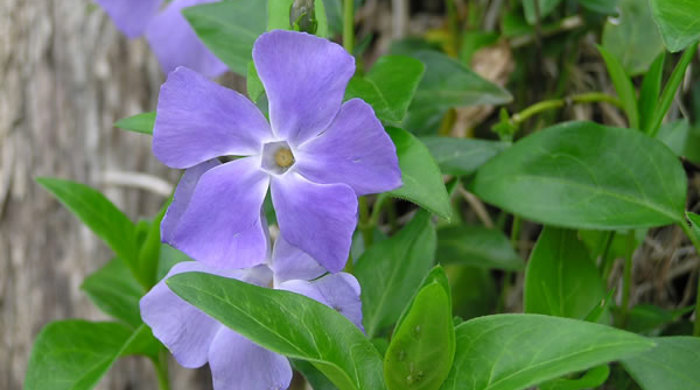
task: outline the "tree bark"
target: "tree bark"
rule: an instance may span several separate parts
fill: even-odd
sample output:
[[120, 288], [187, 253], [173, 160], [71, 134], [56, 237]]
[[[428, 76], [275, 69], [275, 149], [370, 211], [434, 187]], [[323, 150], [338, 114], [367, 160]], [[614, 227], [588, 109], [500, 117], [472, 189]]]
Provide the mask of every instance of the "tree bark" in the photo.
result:
[[[34, 338], [46, 322], [69, 318], [106, 319], [79, 289], [84, 277], [107, 262], [112, 254], [95, 236], [34, 181], [39, 175], [66, 178], [99, 188], [134, 220], [154, 216], [165, 198], [143, 190], [116, 186], [105, 181], [110, 171], [141, 172], [173, 179], [173, 175], [151, 156], [149, 136], [124, 132], [113, 128], [114, 121], [126, 116], [154, 109], [157, 91], [163, 77], [144, 40], [128, 41], [119, 34], [103, 12], [88, 0], [1, 0], [0, 5], [0, 389], [21, 389]], [[119, 362], [97, 387], [104, 389], [155, 389], [157, 385], [150, 362], [143, 358], [128, 358]], [[209, 388], [206, 372], [196, 375], [172, 363], [173, 389]]]

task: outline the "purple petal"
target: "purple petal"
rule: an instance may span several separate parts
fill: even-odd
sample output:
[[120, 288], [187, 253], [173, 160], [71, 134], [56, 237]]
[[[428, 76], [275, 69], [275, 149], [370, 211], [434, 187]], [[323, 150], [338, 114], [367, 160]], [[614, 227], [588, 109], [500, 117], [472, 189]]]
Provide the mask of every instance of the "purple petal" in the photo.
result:
[[255, 105], [242, 95], [234, 91], [218, 85], [193, 71], [181, 66], [169, 75], [160, 92], [153, 138], [153, 151], [157, 158], [165, 164], [174, 168], [189, 168], [195, 165], [217, 157], [227, 155], [244, 156], [260, 153], [263, 143], [272, 136], [265, 118]]
[[[209, 346], [222, 325], [182, 299], [172, 292], [165, 283], [165, 279], [177, 274], [187, 272], [211, 272], [212, 269], [199, 262], [186, 261], [175, 265], [168, 273], [165, 278], [155, 285], [140, 301], [141, 316], [146, 324], [152, 329], [154, 336], [166, 345], [181, 365], [190, 368], [200, 367], [206, 363], [208, 359]], [[246, 275], [246, 271], [234, 271], [226, 273], [217, 272], [219, 275], [241, 279]]]
[[375, 115], [371, 106], [359, 99], [352, 99], [343, 105], [338, 115], [324, 133], [300, 146], [295, 152], [297, 161], [296, 166], [300, 173], [312, 181], [319, 183], [344, 183], [352, 187], [358, 196], [373, 193], [378, 193], [392, 190], [401, 186], [401, 173], [394, 144]]
[[355, 70], [354, 58], [340, 46], [327, 40], [304, 33], [288, 31], [277, 30], [260, 35], [254, 46], [253, 57], [257, 71], [264, 85], [269, 103], [270, 122], [276, 135], [296, 145], [326, 129], [339, 110], [347, 84]]
[[357, 199], [353, 190], [345, 184], [318, 184], [311, 182], [294, 172], [289, 172], [281, 176], [273, 176], [271, 188], [272, 199], [276, 212], [281, 233], [289, 243], [307, 253], [330, 272], [337, 272], [342, 269], [348, 257], [352, 236], [356, 223]]
[[288, 388], [292, 378], [292, 369], [287, 359], [283, 356], [262, 348], [228, 328], [222, 327], [211, 344], [209, 352], [209, 363], [212, 374], [214, 390], [244, 389], [249, 390], [279, 390]]
[[174, 234], [182, 216], [189, 205], [193, 193], [202, 175], [211, 168], [221, 165], [219, 161], [215, 159], [197, 165], [186, 170], [180, 180], [175, 191], [172, 202], [168, 208], [161, 224], [161, 237], [163, 242], [172, 242]]
[[135, 38], [143, 34], [152, 18], [156, 15], [163, 0], [95, 0], [106, 12], [120, 31], [129, 38]]
[[196, 260], [215, 266], [225, 268], [243, 268], [262, 263], [267, 259], [268, 249], [267, 235], [261, 221], [261, 207], [267, 192], [269, 177], [259, 169], [259, 158], [249, 157], [235, 160], [211, 169], [202, 175], [193, 193], [189, 206], [181, 217], [170, 244]]
[[173, 0], [166, 9], [153, 18], [146, 31], [146, 36], [151, 47], [159, 61], [164, 72], [169, 73], [179, 66], [185, 66], [211, 78], [216, 77], [227, 71], [227, 66], [212, 53], [208, 49], [196, 34], [187, 21], [181, 11], [184, 8], [201, 4], [215, 2], [219, 0]]
[[272, 256], [271, 267], [274, 273], [274, 281], [275, 285], [293, 279], [312, 280], [322, 275], [327, 271], [322, 266], [306, 253], [298, 248], [290, 244], [280, 235], [277, 239], [274, 246]]
[[358, 282], [352, 275], [345, 273], [340, 273], [325, 276], [315, 281], [310, 282], [302, 280], [291, 280], [281, 284], [279, 289], [295, 292], [316, 300], [334, 309], [342, 314], [358, 327], [363, 330], [362, 321], [362, 311], [360, 295], [360, 286]]

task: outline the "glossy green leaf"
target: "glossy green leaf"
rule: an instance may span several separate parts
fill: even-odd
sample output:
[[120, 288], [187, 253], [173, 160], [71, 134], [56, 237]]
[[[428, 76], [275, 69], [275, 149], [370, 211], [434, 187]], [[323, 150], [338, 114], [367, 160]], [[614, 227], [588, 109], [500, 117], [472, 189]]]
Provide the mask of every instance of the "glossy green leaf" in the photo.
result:
[[614, 86], [619, 98], [622, 103], [629, 122], [629, 126], [634, 129], [639, 129], [639, 114], [637, 104], [637, 98], [635, 90], [631, 80], [629, 76], [618, 59], [604, 47], [597, 46], [603, 58]]
[[490, 269], [499, 269], [516, 271], [523, 269], [524, 263], [512, 247], [508, 239], [501, 231], [478, 226], [449, 226], [438, 230], [438, 249], [436, 257], [439, 262], [443, 264], [454, 263]]
[[447, 390], [521, 390], [567, 374], [582, 371], [609, 362], [632, 356], [653, 347], [653, 342], [637, 335], [602, 325], [565, 318], [528, 314], [503, 314], [477, 318], [465, 322], [456, 327], [457, 350], [453, 367], [442, 389]]
[[443, 270], [438, 267], [429, 276], [410, 304], [408, 309], [396, 327], [384, 359], [384, 375], [388, 389], [393, 390], [418, 389], [425, 390], [438, 389], [448, 375], [454, 358], [455, 348], [455, 338], [450, 297], [450, 288]]
[[53, 178], [36, 178], [37, 182], [52, 194], [111, 248], [117, 256], [123, 259], [136, 276], [138, 272], [135, 227], [128, 217], [123, 213], [102, 194], [98, 191], [88, 186], [75, 182]]
[[[118, 357], [136, 353], [153, 352], [153, 345], [148, 344], [149, 339], [153, 340], [149, 330], [145, 325], [133, 330], [122, 324], [109, 322], [91, 322], [80, 320], [55, 321], [44, 327], [35, 341], [29, 361], [24, 386], [24, 390], [80, 390], [93, 388], [99, 380], [109, 369]], [[141, 349], [148, 346], [147, 350]]]
[[655, 22], [658, 26], [664, 41], [669, 51], [674, 52], [680, 51], [700, 40], [700, 6], [696, 0], [649, 0]]
[[335, 384], [340, 390], [383, 389], [381, 358], [374, 347], [359, 329], [338, 312], [309, 298], [290, 292], [260, 287], [239, 281], [205, 273], [184, 273], [169, 278], [167, 283], [176, 294], [227, 326], [261, 346], [294, 359], [308, 360]]
[[248, 71], [246, 79], [247, 94], [251, 101], [256, 102], [265, 91], [256, 69], [255, 64], [251, 61], [248, 66]]
[[146, 134], [152, 135], [156, 117], [156, 112], [148, 112], [146, 113], [139, 114], [126, 118], [122, 119], [118, 121], [114, 124], [115, 127], [130, 131]]
[[578, 239], [575, 231], [549, 227], [545, 227], [536, 244], [527, 265], [524, 290], [524, 311], [528, 313], [546, 314], [556, 316], [583, 319], [605, 298], [606, 292], [605, 285], [600, 276], [597, 268], [589, 256], [586, 246]]
[[646, 72], [657, 56], [664, 51], [664, 45], [658, 30], [653, 27], [653, 21], [648, 1], [628, 0], [620, 0], [618, 9], [619, 15], [614, 18], [609, 18], [604, 27], [602, 39], [602, 46], [619, 61], [626, 73], [633, 76]]
[[362, 286], [363, 314], [363, 321], [367, 335], [371, 338], [375, 337], [378, 332], [394, 323], [400, 316], [403, 308], [413, 295], [424, 277], [434, 262], [436, 242], [436, 234], [428, 212], [422, 211], [417, 214], [410, 223], [394, 236], [390, 238], [377, 243], [364, 252], [355, 265], [355, 275]]
[[97, 306], [104, 312], [133, 326], [139, 326], [142, 322], [139, 309], [139, 300], [146, 293], [139, 283], [135, 280], [123, 260], [119, 258], [114, 258], [103, 267], [90, 275], [85, 279], [81, 287], [93, 302]]
[[665, 144], [679, 157], [684, 155], [686, 149], [686, 145], [690, 134], [691, 126], [687, 119], [682, 119], [671, 122], [667, 122], [660, 127], [659, 132], [656, 137], [658, 139]]
[[453, 311], [454, 315], [464, 319], [469, 319], [490, 314], [496, 310], [499, 298], [499, 290], [490, 270], [482, 268], [464, 266], [449, 264], [444, 267], [449, 279], [452, 293]]
[[593, 389], [604, 384], [610, 375], [610, 368], [607, 364], [605, 365], [598, 366], [588, 371], [578, 378], [573, 379], [569, 378], [560, 378], [546, 383], [540, 386], [540, 390], [576, 390]]
[[183, 13], [199, 37], [209, 49], [233, 71], [241, 75], [246, 76], [248, 69], [248, 64], [252, 58], [252, 48], [257, 37], [265, 31], [264, 27], [267, 19], [266, 2], [259, 0], [234, 0], [200, 5], [184, 9]]
[[687, 390], [700, 388], [700, 338], [694, 337], [678, 336], [676, 337], [664, 337], [652, 339], [657, 343], [655, 348], [641, 354], [623, 360], [622, 364], [643, 390]]
[[432, 136], [434, 137], [421, 137], [420, 139], [425, 145], [431, 153], [441, 170], [443, 174], [454, 175], [459, 176], [472, 174], [485, 163], [496, 155], [510, 146], [510, 143], [495, 141], [475, 139]]
[[426, 133], [427, 129], [437, 125], [445, 112], [451, 108], [456, 107], [492, 104], [502, 104], [512, 101], [510, 93], [501, 87], [486, 80], [457, 61], [440, 52], [434, 51], [420, 51], [412, 55], [424, 63], [426, 70], [425, 74], [419, 85], [404, 124], [405, 128], [416, 133]]
[[346, 91], [346, 99], [357, 98], [363, 99], [373, 107], [378, 118], [386, 123], [397, 125], [403, 120], [424, 72], [424, 65], [419, 61], [413, 58], [405, 56], [384, 56], [379, 58], [366, 75], [352, 77]]
[[[528, 23], [534, 25], [537, 21], [537, 16], [538, 16], [536, 7], [537, 5], [539, 9], [539, 13], [540, 21], [550, 14], [560, 3], [562, 0], [523, 0], [523, 5], [526, 19]], [[535, 5], [535, 1], [539, 2]]]
[[396, 128], [386, 128], [395, 145], [402, 174], [403, 186], [389, 193], [393, 196], [408, 200], [444, 218], [449, 219], [452, 213], [452, 209], [447, 191], [443, 182], [441, 173], [427, 148], [414, 136], [404, 130]]
[[478, 172], [472, 186], [473, 192], [483, 200], [526, 218], [549, 225], [576, 228], [601, 229], [629, 229], [672, 224], [681, 220], [684, 212], [687, 180], [681, 164], [668, 148], [638, 131], [603, 126], [588, 122], [572, 122], [555, 126], [526, 137], [485, 164]]

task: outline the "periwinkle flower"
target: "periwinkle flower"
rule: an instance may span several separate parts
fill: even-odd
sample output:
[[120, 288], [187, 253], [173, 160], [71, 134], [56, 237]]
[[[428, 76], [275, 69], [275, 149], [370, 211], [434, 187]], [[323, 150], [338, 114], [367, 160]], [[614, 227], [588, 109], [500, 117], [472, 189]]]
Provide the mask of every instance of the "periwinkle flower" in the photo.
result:
[[[287, 359], [283, 356], [263, 348], [222, 324], [180, 298], [169, 289], [165, 282], [172, 275], [187, 272], [204, 272], [236, 279], [260, 286], [269, 286], [305, 295], [339, 311], [360, 328], [362, 316], [359, 285], [354, 277], [346, 273], [331, 274], [318, 278], [325, 271], [310, 258], [280, 239], [276, 245], [271, 263], [246, 269], [224, 270], [213, 268], [197, 261], [177, 263], [164, 279], [142, 298], [140, 304], [142, 318], [152, 329], [153, 333], [172, 353], [177, 361], [184, 367], [197, 368], [209, 362], [215, 390], [233, 389], [254, 390], [287, 389], [292, 377], [292, 370]], [[299, 279], [287, 279], [292, 268]]]
[[[153, 141], [153, 150], [157, 158], [172, 168], [185, 169], [209, 163], [208, 170], [190, 184], [195, 188], [185, 201], [175, 198], [179, 205], [164, 221], [162, 227], [164, 240], [194, 258], [213, 266], [229, 268], [242, 268], [257, 265], [267, 252], [267, 239], [261, 217], [261, 208], [269, 187], [281, 234], [292, 245], [307, 253], [332, 273], [341, 270], [347, 258], [356, 221], [357, 196], [391, 190], [401, 186], [401, 175], [394, 145], [369, 105], [358, 98], [343, 103], [344, 90], [355, 69], [354, 58], [338, 45], [305, 33], [278, 30], [262, 34], [254, 44], [253, 59], [269, 101], [269, 122], [253, 103], [241, 94], [218, 85], [186, 68], [180, 67], [169, 75], [160, 92]], [[216, 158], [230, 155], [231, 161], [219, 165]]]
[[106, 11], [120, 31], [130, 38], [134, 38], [145, 35], [164, 72], [168, 73], [178, 66], [186, 66], [208, 77], [216, 77], [227, 71], [226, 65], [210, 52], [197, 36], [181, 12], [184, 8], [202, 4], [216, 2], [221, 0], [174, 0], [165, 5], [163, 0], [95, 0]]

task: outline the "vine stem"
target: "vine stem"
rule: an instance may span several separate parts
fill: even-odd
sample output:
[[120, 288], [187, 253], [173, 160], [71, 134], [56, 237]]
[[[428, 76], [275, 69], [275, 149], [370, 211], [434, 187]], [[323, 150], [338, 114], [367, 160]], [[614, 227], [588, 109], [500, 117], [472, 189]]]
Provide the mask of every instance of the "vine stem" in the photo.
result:
[[169, 374], [168, 365], [168, 352], [165, 348], [161, 348], [158, 358], [153, 360], [156, 372], [160, 390], [170, 390]]
[[[679, 223], [680, 226], [695, 248], [697, 256], [700, 256], [700, 238], [693, 231], [686, 221], [681, 221], [683, 222]], [[695, 316], [694, 331], [693, 335], [700, 338], [700, 276], [698, 279], [698, 283], [696, 299]]]
[[579, 104], [599, 102], [603, 102], [611, 104], [619, 108], [624, 108], [620, 100], [608, 94], [596, 92], [589, 93], [586, 93], [574, 95], [566, 98], [541, 101], [526, 108], [520, 112], [513, 115], [510, 122], [514, 125], [518, 125], [533, 116], [546, 111], [563, 107], [572, 104]]
[[352, 55], [354, 48], [354, 43], [355, 39], [354, 32], [354, 0], [344, 0], [343, 9], [343, 45], [346, 50]]

